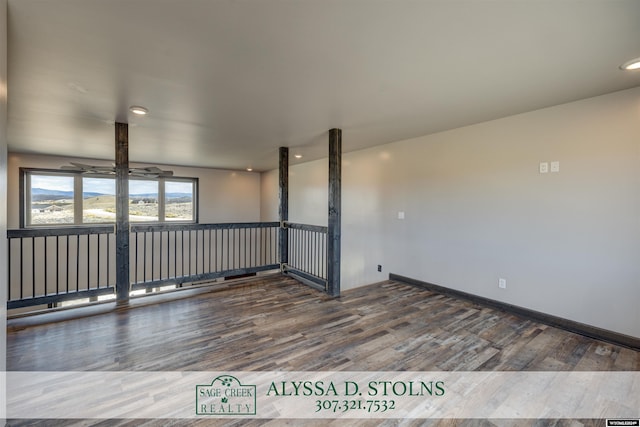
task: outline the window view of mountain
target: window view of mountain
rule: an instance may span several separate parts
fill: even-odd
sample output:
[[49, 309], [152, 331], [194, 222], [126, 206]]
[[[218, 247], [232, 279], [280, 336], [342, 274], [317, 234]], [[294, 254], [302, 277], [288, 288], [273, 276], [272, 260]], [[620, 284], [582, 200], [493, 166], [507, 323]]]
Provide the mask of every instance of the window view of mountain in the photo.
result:
[[[31, 188], [31, 224], [74, 224], [74, 191], [69, 191], [39, 188]], [[106, 223], [115, 221], [115, 195], [111, 194], [92, 191], [84, 191], [82, 200], [83, 208], [82, 223]], [[135, 222], [158, 221], [158, 192], [152, 193], [137, 193], [129, 195], [129, 207], [130, 220]], [[193, 219], [193, 194], [184, 192], [166, 192], [165, 197], [165, 221], [189, 221]]]

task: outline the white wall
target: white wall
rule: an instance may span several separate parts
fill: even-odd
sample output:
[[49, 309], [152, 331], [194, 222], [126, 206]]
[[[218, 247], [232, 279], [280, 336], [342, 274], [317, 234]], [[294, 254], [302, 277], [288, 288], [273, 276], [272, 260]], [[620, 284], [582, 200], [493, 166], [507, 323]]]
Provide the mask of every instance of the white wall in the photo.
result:
[[[204, 223], [229, 222], [251, 222], [260, 220], [260, 173], [202, 168], [194, 168], [178, 166], [162, 166], [163, 169], [173, 170], [175, 177], [192, 177], [199, 178], [199, 209], [200, 215], [199, 222]], [[112, 162], [87, 159], [81, 159], [14, 153], [9, 153], [8, 205], [9, 203], [8, 222], [10, 228], [17, 228], [19, 224], [19, 167], [59, 169], [62, 165], [69, 165], [70, 161], [97, 165], [110, 165]], [[131, 163], [131, 167], [140, 167], [146, 165], [137, 163]]]
[[[342, 290], [382, 280], [391, 272], [524, 307], [640, 338], [640, 223], [640, 88], [629, 90], [347, 154], [343, 155], [343, 193]], [[327, 160], [290, 167], [290, 220], [326, 224]], [[264, 200], [277, 200], [277, 178], [273, 186], [271, 172], [263, 174], [262, 219], [272, 219], [273, 209]], [[560, 173], [539, 174], [538, 167], [540, 162], [560, 161]], [[507, 289], [498, 289], [497, 282], [500, 277], [507, 279]], [[407, 219], [397, 220], [398, 211], [404, 211]], [[383, 273], [376, 272], [376, 264], [383, 264]]]

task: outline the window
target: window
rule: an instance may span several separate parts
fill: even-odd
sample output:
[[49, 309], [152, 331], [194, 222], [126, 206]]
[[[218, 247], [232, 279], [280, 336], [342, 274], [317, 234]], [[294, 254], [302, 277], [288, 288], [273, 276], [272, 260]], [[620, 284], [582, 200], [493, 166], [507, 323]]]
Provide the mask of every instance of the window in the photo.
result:
[[194, 181], [165, 181], [165, 221], [187, 221], [194, 217], [194, 199], [192, 195], [194, 192]]
[[31, 174], [30, 179], [29, 205], [27, 211], [30, 219], [29, 223], [34, 225], [43, 224], [74, 224], [74, 180], [73, 176]]
[[129, 218], [130, 222], [156, 222], [159, 218], [159, 195], [158, 186], [159, 182], [154, 180], [129, 180]]
[[115, 179], [111, 178], [96, 178], [82, 177], [82, 223], [106, 223], [115, 221], [115, 210], [116, 206], [115, 195]]
[[[113, 223], [116, 215], [115, 178], [111, 175], [90, 175], [49, 170], [21, 169], [21, 178], [24, 184], [21, 188], [23, 226], [56, 225], [71, 225]], [[129, 179], [129, 216], [131, 222], [163, 222], [168, 221], [197, 222], [197, 178], [171, 178], [143, 178]]]

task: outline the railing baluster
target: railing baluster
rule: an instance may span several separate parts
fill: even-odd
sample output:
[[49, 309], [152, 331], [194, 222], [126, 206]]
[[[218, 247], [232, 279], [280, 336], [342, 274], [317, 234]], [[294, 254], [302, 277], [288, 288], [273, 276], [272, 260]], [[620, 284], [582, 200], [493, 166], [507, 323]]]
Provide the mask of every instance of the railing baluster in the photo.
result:
[[7, 270], [8, 279], [7, 294], [7, 301], [11, 301], [11, 293], [12, 283], [11, 266], [12, 262], [11, 255], [12, 251], [11, 250], [11, 238], [7, 238], [7, 263], [8, 261]]
[[298, 256], [296, 262], [296, 266], [302, 270], [304, 270], [303, 263], [303, 258], [304, 256], [303, 251], [304, 247], [303, 243], [304, 233], [302, 230], [297, 230], [297, 238]]
[[302, 230], [300, 230], [300, 247], [301, 257], [299, 261], [301, 271], [306, 271], [306, 235], [307, 235], [306, 231]]
[[33, 237], [32, 240], [32, 293], [32, 297], [36, 297], [36, 277], [35, 246], [35, 237]]
[[211, 262], [212, 250], [211, 229], [208, 230], [209, 245], [209, 249], [208, 266], [208, 272], [211, 272]]
[[106, 286], [110, 288], [110, 235], [108, 234], [105, 236], [107, 237], [106, 242]]
[[12, 239], [8, 237], [7, 242], [7, 246], [8, 276], [7, 297], [7, 301], [11, 301], [11, 290], [13, 281], [12, 280], [12, 269], [11, 267], [12, 263], [11, 252], [12, 254], [11, 248], [12, 244], [11, 246]]
[[304, 231], [304, 250], [305, 254], [304, 259], [304, 268], [306, 272], [310, 271], [309, 265], [310, 253], [309, 248], [309, 244], [310, 232], [306, 231]]
[[253, 241], [252, 242], [253, 251], [252, 266], [257, 266], [259, 263], [257, 255], [258, 254], [257, 249], [258, 251], [258, 230], [260, 229], [253, 229], [252, 232]]
[[44, 290], [43, 295], [47, 295], [48, 291], [48, 269], [47, 260], [48, 256], [47, 245], [47, 236], [45, 236], [44, 239], [44, 263], [43, 267], [44, 271]]
[[159, 252], [158, 256], [159, 262], [159, 274], [158, 278], [162, 280], [162, 262], [163, 258], [162, 256], [163, 250], [162, 252], [163, 242], [163, 232], [159, 232], [159, 240], [160, 238], [159, 247]]
[[87, 290], [91, 289], [90, 288], [90, 240], [90, 236], [91, 235], [87, 234]]
[[152, 231], [151, 234], [151, 281], [155, 280], [154, 279], [155, 267], [155, 232]]
[[218, 235], [220, 230], [218, 229], [214, 229], [213, 232], [213, 240], [214, 238], [213, 245], [214, 256], [213, 259], [213, 270], [211, 271], [215, 272], [219, 271], [218, 266], [218, 255], [220, 251], [219, 248], [219, 240]]
[[97, 233], [97, 263], [96, 261], [97, 267], [97, 288], [100, 289], [100, 243], [100, 239], [101, 235]]
[[265, 242], [266, 240], [267, 245], [264, 249], [265, 259], [265, 264], [267, 260], [271, 261], [271, 233], [273, 233], [273, 229], [271, 228], [267, 228], [267, 232]]
[[147, 232], [143, 232], [143, 250], [142, 257], [143, 277], [143, 282], [146, 282], [147, 262]]
[[311, 243], [310, 247], [311, 251], [311, 256], [310, 263], [311, 261], [310, 269], [310, 273], [316, 276], [315, 271], [315, 255], [316, 253], [315, 248], [316, 240], [315, 242], [316, 236], [316, 232], [311, 232]]
[[20, 242], [20, 283], [19, 281], [20, 289], [20, 299], [24, 299], [23, 293], [23, 289], [24, 287], [22, 286], [23, 282], [24, 258], [23, 244], [23, 240], [21, 237]]
[[205, 265], [205, 232], [206, 231], [202, 230], [202, 252], [201, 250], [202, 256], [202, 273], [205, 273], [206, 270]]
[[314, 244], [313, 249], [314, 247], [313, 262], [313, 273], [315, 276], [319, 276], [318, 271], [318, 259], [319, 251], [318, 242], [320, 237], [318, 232], [314, 232]]
[[66, 239], [66, 293], [70, 292], [69, 291], [70, 267], [69, 262], [70, 264], [70, 238], [67, 234]]
[[76, 291], [79, 291], [79, 280], [80, 274], [79, 276], [80, 270], [80, 235], [76, 235], [76, 255], [77, 253], [76, 260]]
[[195, 246], [195, 274], [198, 274], [198, 256], [199, 238], [199, 234], [198, 230], [195, 230], [195, 241], [196, 239]]

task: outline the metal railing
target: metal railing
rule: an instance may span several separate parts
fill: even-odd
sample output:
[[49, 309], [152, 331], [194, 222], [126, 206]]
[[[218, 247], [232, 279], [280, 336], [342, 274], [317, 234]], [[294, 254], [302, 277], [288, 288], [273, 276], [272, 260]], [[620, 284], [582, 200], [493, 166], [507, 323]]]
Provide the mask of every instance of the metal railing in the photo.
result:
[[21, 229], [17, 230], [8, 230], [8, 308], [14, 308], [53, 303], [82, 298], [90, 298], [112, 293], [115, 282], [115, 243], [114, 226], [105, 226]]
[[132, 225], [130, 245], [130, 273], [133, 290], [154, 288], [160, 285], [174, 284], [180, 286], [186, 283], [247, 274], [280, 268], [278, 261], [277, 244], [278, 222], [258, 223], [185, 224]]
[[[195, 224], [135, 224], [130, 226], [130, 276], [131, 290], [150, 289], [170, 285], [181, 287], [186, 283], [236, 276], [280, 268], [277, 250], [279, 222]], [[116, 277], [115, 254], [116, 250], [114, 225], [103, 226], [40, 228], [8, 230], [8, 309], [40, 305], [48, 305], [68, 301], [114, 294]]]
[[325, 291], [327, 290], [327, 227], [302, 224], [288, 222], [284, 224], [288, 230], [288, 261], [284, 268], [285, 271], [306, 280], [312, 285]]

